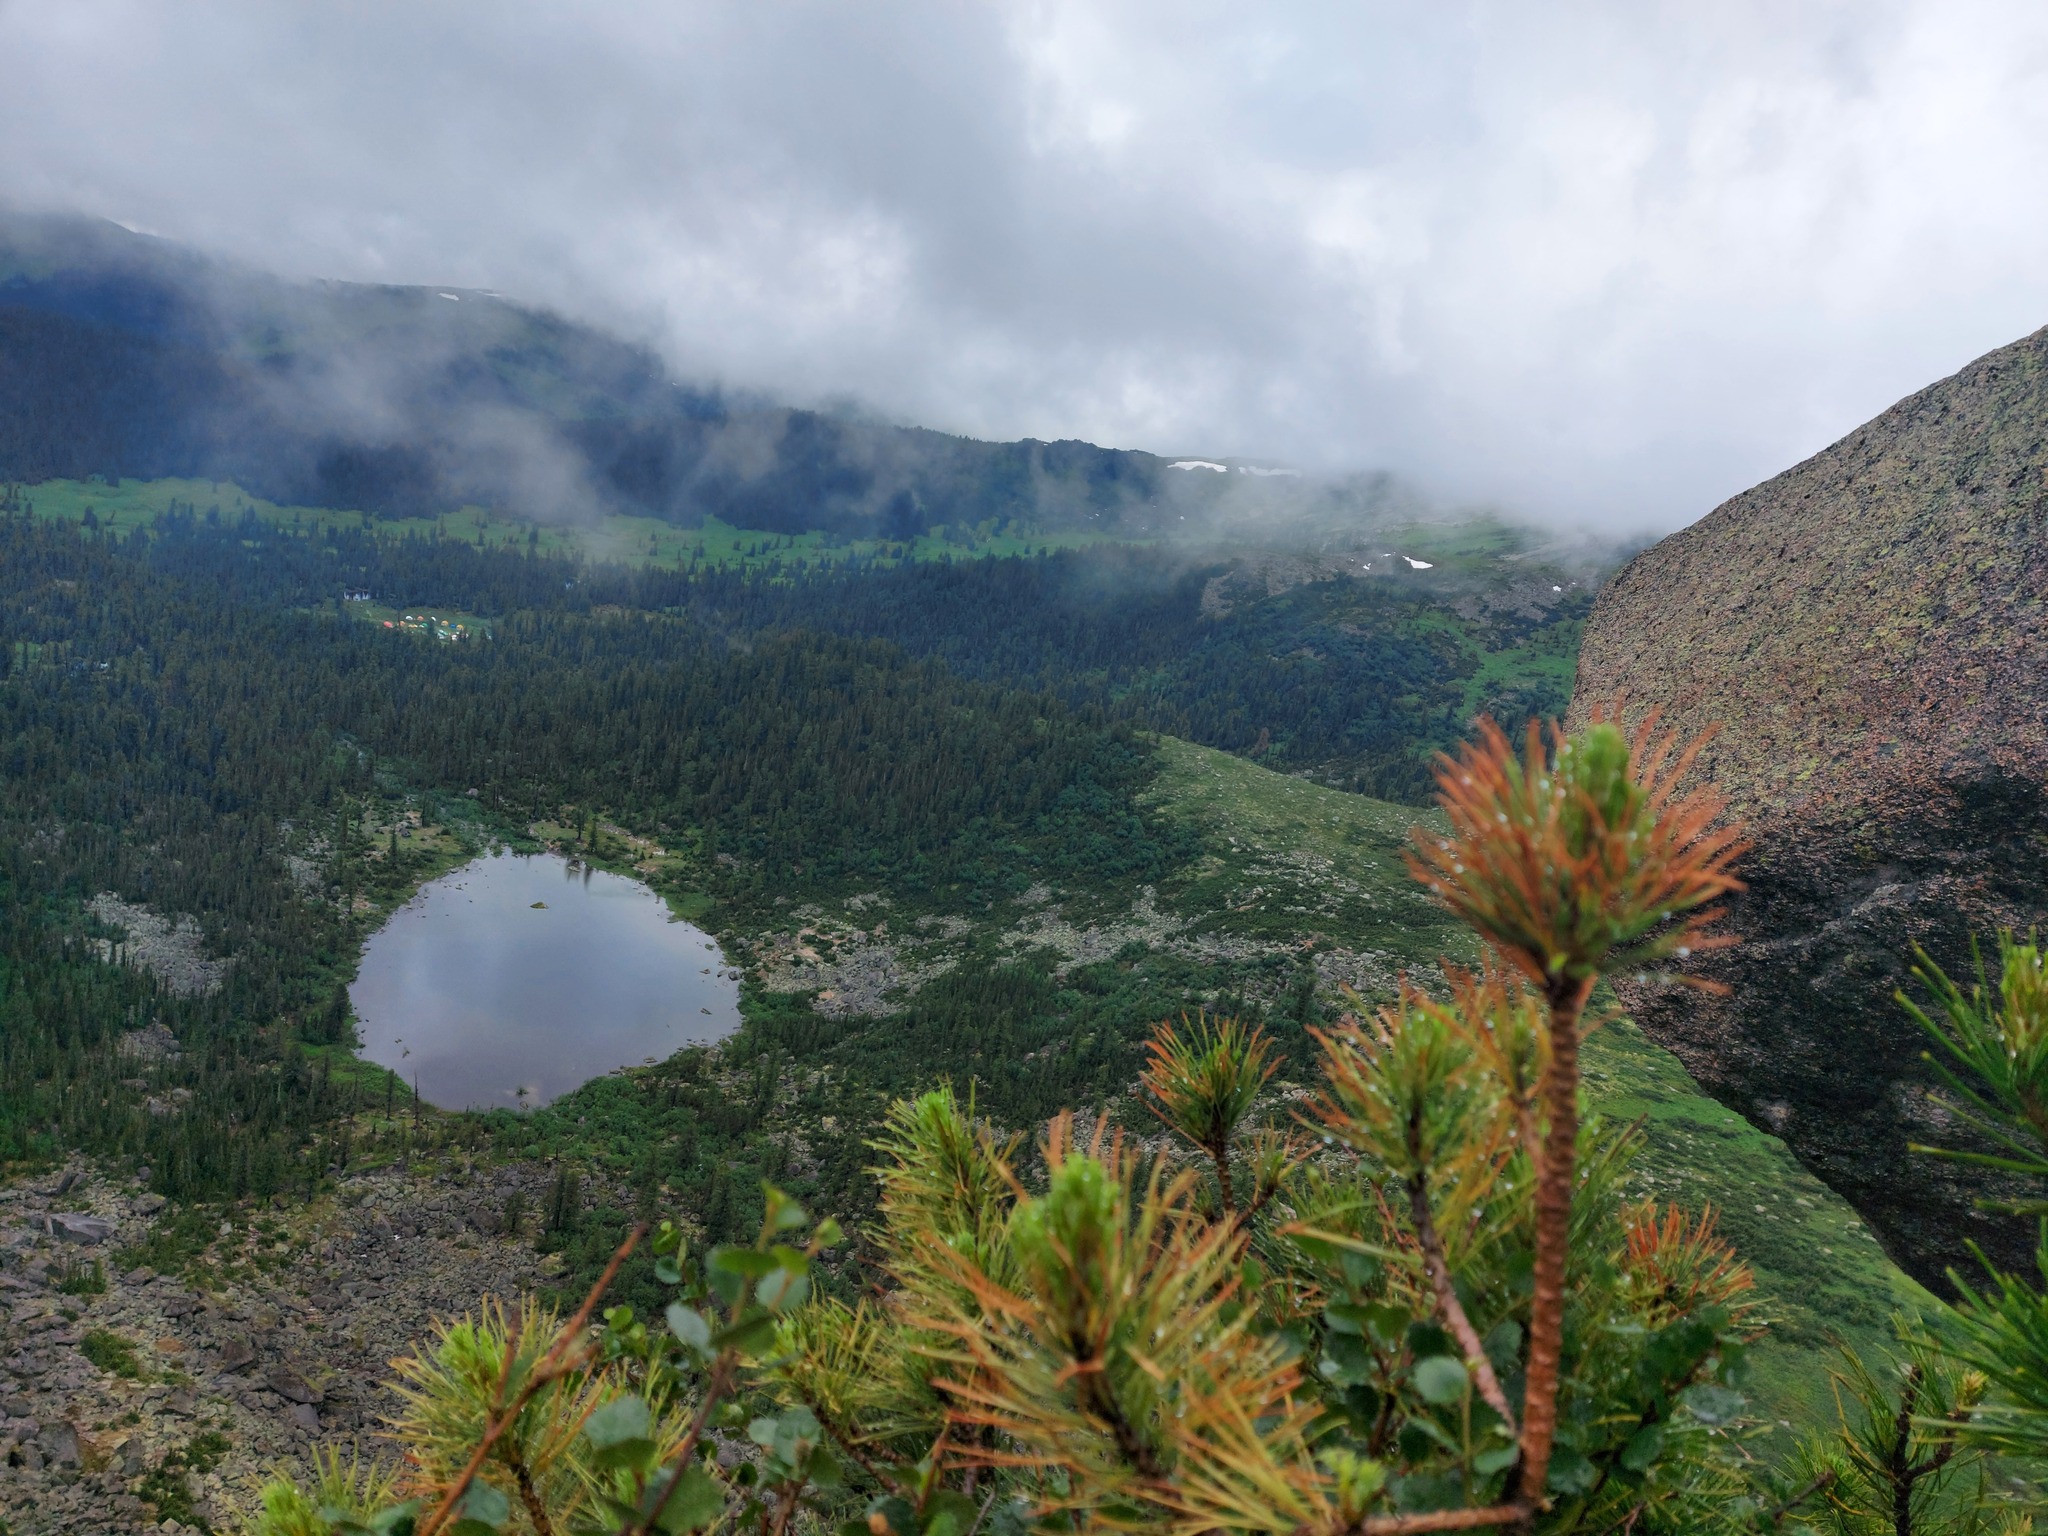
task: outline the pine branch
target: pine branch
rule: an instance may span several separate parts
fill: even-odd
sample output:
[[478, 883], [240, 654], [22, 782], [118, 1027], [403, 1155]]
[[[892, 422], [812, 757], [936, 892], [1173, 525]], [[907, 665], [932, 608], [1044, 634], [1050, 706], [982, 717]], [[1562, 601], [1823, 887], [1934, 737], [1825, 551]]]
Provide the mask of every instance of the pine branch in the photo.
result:
[[1437, 1307], [1463, 1354], [1481, 1397], [1501, 1419], [1510, 1437], [1519, 1437], [1515, 1417], [1478, 1333], [1467, 1315], [1453, 1283], [1446, 1255], [1432, 1215], [1425, 1176], [1419, 1172], [1408, 1178], [1410, 1212]]
[[464, 1469], [429, 1516], [417, 1528], [418, 1536], [436, 1536], [472, 1485], [494, 1446], [540, 1390], [587, 1364], [591, 1347], [580, 1338], [597, 1304], [648, 1227], [640, 1223], [627, 1235], [575, 1314], [561, 1329], [555, 1342], [502, 1413], [495, 1412], [507, 1391], [518, 1339], [517, 1323], [508, 1337], [504, 1359], [493, 1400], [494, 1416]]
[[1532, 1507], [1542, 1501], [1556, 1426], [1565, 1292], [1578, 1131], [1578, 1023], [1595, 980], [1590, 975], [1578, 983], [1560, 980], [1551, 988], [1551, 1057], [1544, 1090], [1549, 1116], [1536, 1193], [1535, 1265], [1522, 1422], [1522, 1457], [1517, 1487]]

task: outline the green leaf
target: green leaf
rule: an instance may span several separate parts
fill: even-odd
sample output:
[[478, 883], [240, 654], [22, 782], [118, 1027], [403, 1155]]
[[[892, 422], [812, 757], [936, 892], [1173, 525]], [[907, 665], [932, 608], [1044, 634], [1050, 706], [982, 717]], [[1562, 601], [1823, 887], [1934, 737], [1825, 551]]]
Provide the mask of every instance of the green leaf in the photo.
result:
[[834, 1218], [828, 1217], [816, 1227], [813, 1240], [820, 1249], [827, 1249], [836, 1246], [845, 1239], [840, 1223]]
[[1426, 1418], [1410, 1418], [1402, 1424], [1396, 1436], [1396, 1443], [1401, 1461], [1410, 1464], [1423, 1463], [1438, 1449], [1454, 1449], [1440, 1428]]
[[708, 1257], [708, 1265], [714, 1274], [731, 1274], [757, 1279], [770, 1273], [780, 1266], [778, 1261], [772, 1254], [751, 1248], [725, 1245], [714, 1249]]
[[808, 1294], [810, 1287], [809, 1276], [784, 1269], [779, 1269], [758, 1282], [755, 1295], [762, 1305], [774, 1312], [786, 1312], [802, 1305]]
[[1325, 1352], [1318, 1368], [1323, 1378], [1340, 1387], [1356, 1385], [1368, 1379], [1373, 1365], [1372, 1358], [1362, 1339], [1353, 1334], [1331, 1333], [1325, 1337]]
[[1639, 1473], [1647, 1471], [1663, 1453], [1667, 1437], [1666, 1427], [1660, 1424], [1651, 1424], [1639, 1429], [1630, 1439], [1621, 1454], [1621, 1465], [1629, 1471]]
[[748, 1282], [746, 1277], [738, 1272], [727, 1270], [712, 1270], [708, 1276], [709, 1287], [717, 1299], [729, 1306], [736, 1304], [745, 1293]]
[[1348, 1249], [1339, 1249], [1338, 1262], [1347, 1282], [1356, 1289], [1364, 1289], [1371, 1286], [1379, 1278], [1382, 1268], [1379, 1262], [1370, 1255]]
[[1717, 1346], [1719, 1368], [1717, 1373], [1722, 1384], [1732, 1387], [1739, 1387], [1747, 1380], [1749, 1372], [1747, 1347], [1739, 1341], [1724, 1338]]
[[1555, 1447], [1548, 1471], [1547, 1482], [1548, 1491], [1558, 1495], [1571, 1496], [1589, 1491], [1598, 1480], [1598, 1471], [1590, 1460], [1580, 1453], [1567, 1447]]
[[594, 1446], [601, 1449], [628, 1440], [649, 1438], [651, 1415], [648, 1405], [636, 1396], [623, 1396], [596, 1409], [585, 1422], [584, 1433]]
[[1344, 1389], [1342, 1397], [1343, 1411], [1350, 1417], [1355, 1428], [1362, 1432], [1370, 1429], [1377, 1419], [1384, 1401], [1382, 1393], [1370, 1384], [1357, 1384]]
[[1406, 1330], [1406, 1343], [1411, 1355], [1417, 1359], [1438, 1355], [1454, 1355], [1455, 1347], [1449, 1334], [1434, 1322], [1423, 1320], [1411, 1321]]
[[693, 1464], [683, 1473], [679, 1484], [665, 1506], [657, 1526], [668, 1536], [682, 1536], [709, 1527], [725, 1510], [725, 1493], [720, 1484], [699, 1466]]
[[669, 1328], [676, 1338], [694, 1351], [702, 1352], [708, 1349], [711, 1337], [711, 1326], [699, 1311], [675, 1302], [667, 1307], [665, 1315]]
[[664, 1256], [657, 1259], [654, 1265], [654, 1275], [660, 1283], [672, 1285], [681, 1283], [682, 1275], [680, 1266], [674, 1258]]
[[511, 1513], [510, 1501], [504, 1493], [479, 1479], [472, 1482], [456, 1510], [462, 1522], [474, 1521], [495, 1530], [509, 1520]]
[[1483, 1451], [1473, 1457], [1474, 1471], [1483, 1476], [1490, 1476], [1513, 1466], [1520, 1456], [1519, 1446], [1511, 1444]]
[[809, 1224], [809, 1218], [802, 1205], [788, 1196], [782, 1191], [764, 1181], [763, 1190], [773, 1230], [780, 1232], [799, 1229]]
[[1377, 1343], [1386, 1348], [1396, 1347], [1405, 1336], [1411, 1321], [1409, 1314], [1397, 1306], [1386, 1304], [1373, 1304], [1363, 1308], [1363, 1319], [1366, 1329]]
[[710, 1343], [717, 1349], [733, 1348], [745, 1353], [757, 1353], [773, 1342], [777, 1325], [773, 1314], [762, 1313], [746, 1318], [714, 1335]]
[[1488, 1358], [1501, 1373], [1506, 1374], [1518, 1359], [1523, 1338], [1523, 1331], [1519, 1322], [1512, 1318], [1504, 1318], [1490, 1330], [1483, 1341], [1482, 1347]]
[[1435, 1405], [1442, 1406], [1460, 1401], [1467, 1391], [1469, 1380], [1465, 1365], [1454, 1356], [1436, 1355], [1418, 1361], [1413, 1368], [1412, 1376], [1416, 1389], [1425, 1400]]
[[926, 1500], [924, 1536], [942, 1536], [943, 1532], [949, 1530], [957, 1534], [971, 1528], [979, 1517], [979, 1503], [954, 1490], [937, 1487]]
[[1680, 1396], [1680, 1401], [1699, 1421], [1712, 1426], [1724, 1425], [1736, 1418], [1746, 1406], [1746, 1398], [1738, 1391], [1709, 1383], [1701, 1383], [1688, 1388]]
[[915, 1510], [907, 1500], [896, 1494], [875, 1498], [868, 1506], [868, 1513], [870, 1517], [876, 1514], [882, 1515], [890, 1530], [896, 1536], [917, 1536], [918, 1527]]

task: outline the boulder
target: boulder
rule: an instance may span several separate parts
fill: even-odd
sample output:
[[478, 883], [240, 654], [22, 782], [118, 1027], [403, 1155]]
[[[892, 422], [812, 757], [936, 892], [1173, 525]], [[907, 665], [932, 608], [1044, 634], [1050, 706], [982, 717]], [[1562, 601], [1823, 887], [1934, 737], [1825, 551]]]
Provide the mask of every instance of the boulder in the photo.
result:
[[115, 1236], [116, 1226], [108, 1219], [87, 1213], [71, 1212], [53, 1212], [47, 1218], [50, 1232], [61, 1240], [83, 1245], [97, 1245]]
[[320, 1389], [310, 1384], [298, 1372], [285, 1367], [281, 1367], [268, 1373], [264, 1379], [266, 1385], [280, 1396], [301, 1405], [317, 1405], [323, 1401], [323, 1394]]
[[44, 1425], [39, 1431], [36, 1442], [47, 1462], [60, 1466], [78, 1466], [81, 1460], [81, 1442], [77, 1427], [66, 1421], [57, 1421]]
[[240, 1338], [230, 1338], [220, 1347], [217, 1369], [223, 1373], [237, 1373], [253, 1365], [257, 1358], [257, 1352], [248, 1340]]

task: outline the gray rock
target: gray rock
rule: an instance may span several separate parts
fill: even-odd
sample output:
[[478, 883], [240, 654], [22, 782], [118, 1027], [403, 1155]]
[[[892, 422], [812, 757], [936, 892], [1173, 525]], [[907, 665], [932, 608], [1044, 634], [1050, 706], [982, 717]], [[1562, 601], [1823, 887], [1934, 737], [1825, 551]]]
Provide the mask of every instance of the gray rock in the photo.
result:
[[164, 1208], [167, 1203], [165, 1196], [153, 1193], [145, 1193], [134, 1198], [130, 1207], [139, 1215], [146, 1217], [154, 1216]]
[[317, 1405], [323, 1401], [323, 1394], [320, 1389], [311, 1385], [298, 1373], [288, 1368], [280, 1368], [269, 1372], [265, 1379], [266, 1385], [280, 1396], [300, 1405]]
[[141, 1029], [124, 1033], [119, 1044], [120, 1054], [126, 1058], [153, 1063], [177, 1059], [181, 1054], [181, 1047], [172, 1032], [159, 1020]]
[[77, 1466], [80, 1461], [80, 1440], [75, 1426], [65, 1421], [57, 1421], [42, 1427], [37, 1438], [37, 1442], [48, 1461], [61, 1466]]
[[134, 1286], [146, 1284], [155, 1278], [155, 1272], [146, 1266], [134, 1268], [121, 1277], [123, 1284]]
[[319, 1434], [321, 1427], [320, 1416], [316, 1409], [308, 1403], [293, 1403], [288, 1412], [288, 1417], [295, 1426], [310, 1434]]
[[52, 1214], [47, 1218], [52, 1234], [65, 1241], [85, 1245], [96, 1245], [112, 1237], [117, 1229], [111, 1221], [88, 1213], [61, 1212]]
[[223, 1373], [235, 1373], [246, 1369], [257, 1360], [257, 1351], [247, 1339], [231, 1338], [224, 1343], [220, 1349], [217, 1369]]
[[196, 1413], [197, 1404], [194, 1392], [188, 1388], [179, 1388], [172, 1391], [163, 1401], [161, 1405], [163, 1412], [182, 1417], [191, 1417]]

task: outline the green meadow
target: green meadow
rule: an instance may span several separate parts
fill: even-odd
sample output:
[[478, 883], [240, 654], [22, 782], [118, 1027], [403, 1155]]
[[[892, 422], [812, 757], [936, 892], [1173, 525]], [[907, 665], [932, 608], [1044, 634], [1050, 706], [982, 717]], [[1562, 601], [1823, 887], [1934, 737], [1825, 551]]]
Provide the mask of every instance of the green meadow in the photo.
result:
[[585, 523], [547, 523], [471, 505], [432, 517], [373, 517], [365, 512], [285, 505], [252, 494], [230, 481], [167, 478], [150, 480], [50, 480], [17, 491], [38, 516], [83, 523], [124, 534], [151, 525], [178, 505], [232, 519], [251, 514], [264, 523], [305, 533], [340, 526], [371, 529], [386, 539], [435, 538], [493, 548], [514, 548], [599, 561], [672, 568], [706, 567], [818, 569], [851, 563], [893, 565], [903, 562], [1032, 555], [1126, 541], [1090, 532], [1022, 534], [987, 524], [958, 529], [940, 528], [909, 541], [852, 538], [821, 532], [778, 534], [732, 527], [713, 517], [690, 529], [647, 517], [607, 514]]

